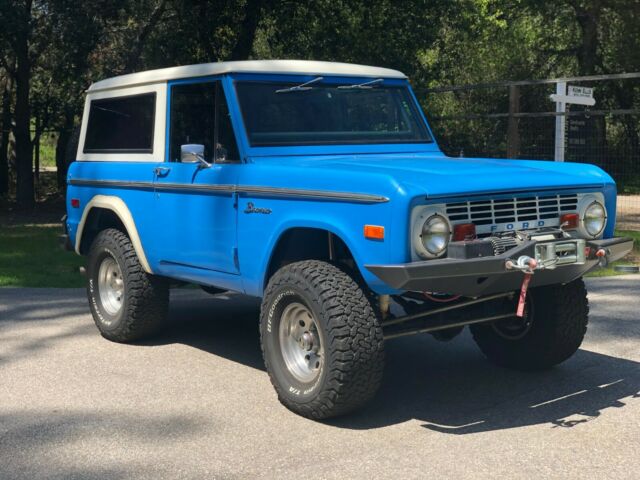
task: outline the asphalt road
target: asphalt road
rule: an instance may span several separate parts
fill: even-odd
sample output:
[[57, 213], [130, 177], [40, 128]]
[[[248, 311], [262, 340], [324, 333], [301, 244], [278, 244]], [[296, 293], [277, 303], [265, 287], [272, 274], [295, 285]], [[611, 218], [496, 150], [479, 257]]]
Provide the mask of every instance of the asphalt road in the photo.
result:
[[171, 327], [161, 337], [139, 345], [121, 345], [105, 341], [94, 328], [82, 290], [0, 289], [0, 479], [105, 478], [157, 479], [162, 478], [448, 478], [639, 478], [640, 458], [640, 275], [588, 280], [592, 313], [589, 333], [581, 351], [563, 365], [546, 373], [521, 374], [494, 367], [483, 358], [467, 333], [446, 344], [427, 336], [410, 337], [388, 342], [385, 383], [374, 403], [354, 416], [319, 424], [293, 415], [279, 404], [262, 365], [257, 332], [257, 303], [240, 295], [211, 297], [194, 290], [172, 291]]

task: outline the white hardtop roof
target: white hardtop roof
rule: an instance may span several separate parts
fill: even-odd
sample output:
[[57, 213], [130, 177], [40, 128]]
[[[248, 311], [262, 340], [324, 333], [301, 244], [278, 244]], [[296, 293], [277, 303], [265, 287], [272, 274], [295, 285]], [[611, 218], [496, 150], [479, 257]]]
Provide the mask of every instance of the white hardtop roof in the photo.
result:
[[232, 73], [266, 73], [340, 76], [398, 78], [403, 79], [407, 77], [400, 71], [385, 68], [334, 62], [294, 60], [257, 60], [253, 61], [236, 61], [200, 64], [159, 69], [129, 74], [106, 79], [92, 84], [87, 92], [91, 92], [163, 82], [171, 80], [223, 74]]

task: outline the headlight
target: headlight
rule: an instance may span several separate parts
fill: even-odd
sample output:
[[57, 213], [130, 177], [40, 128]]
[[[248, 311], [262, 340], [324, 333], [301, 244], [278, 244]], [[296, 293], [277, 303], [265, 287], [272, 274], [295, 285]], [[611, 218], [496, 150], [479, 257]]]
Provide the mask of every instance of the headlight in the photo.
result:
[[426, 256], [430, 258], [436, 257], [442, 254], [447, 249], [451, 234], [449, 224], [445, 218], [437, 214], [435, 214], [427, 219], [422, 226], [421, 237], [421, 241], [425, 251]]
[[606, 211], [604, 207], [601, 203], [595, 201], [589, 205], [584, 212], [582, 219], [583, 227], [587, 234], [593, 237], [597, 237], [604, 230], [606, 222]]

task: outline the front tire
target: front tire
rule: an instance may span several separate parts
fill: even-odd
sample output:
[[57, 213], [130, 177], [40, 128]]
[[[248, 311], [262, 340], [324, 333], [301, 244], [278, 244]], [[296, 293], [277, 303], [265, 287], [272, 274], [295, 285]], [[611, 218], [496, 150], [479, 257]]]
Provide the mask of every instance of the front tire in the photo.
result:
[[100, 232], [93, 241], [88, 257], [87, 270], [88, 281], [87, 292], [91, 311], [96, 325], [103, 336], [112, 341], [124, 343], [142, 339], [156, 332], [164, 322], [167, 316], [169, 300], [169, 285], [165, 279], [148, 274], [143, 270], [130, 240], [124, 233], [116, 229], [107, 229]]
[[320, 261], [310, 260], [287, 265], [274, 274], [266, 289], [261, 309], [260, 333], [264, 359], [268, 374], [282, 404], [292, 411], [308, 418], [323, 419], [348, 413], [371, 399], [377, 390], [382, 378], [384, 359], [382, 330], [377, 314], [364, 292], [350, 275], [335, 265]]
[[589, 308], [586, 288], [581, 278], [565, 285], [554, 285], [530, 289], [528, 295], [524, 318], [515, 317], [490, 324], [471, 325], [473, 337], [480, 349], [490, 361], [504, 367], [527, 371], [547, 369], [568, 359], [578, 350], [584, 338], [587, 329]]

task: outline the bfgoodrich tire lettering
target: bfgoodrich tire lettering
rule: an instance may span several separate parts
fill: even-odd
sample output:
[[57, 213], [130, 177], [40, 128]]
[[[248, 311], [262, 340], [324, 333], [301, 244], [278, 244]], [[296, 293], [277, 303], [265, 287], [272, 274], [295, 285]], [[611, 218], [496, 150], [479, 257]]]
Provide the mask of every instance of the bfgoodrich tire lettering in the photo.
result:
[[[321, 261], [311, 260], [291, 264], [282, 268], [271, 278], [262, 302], [260, 329], [264, 361], [272, 383], [281, 402], [292, 411], [309, 418], [320, 419], [341, 415], [353, 410], [365, 403], [375, 394], [381, 381], [384, 361], [382, 329], [375, 311], [363, 291], [349, 274], [334, 265]], [[317, 327], [311, 330], [314, 347], [317, 341], [322, 347], [322, 361], [318, 361], [320, 367], [316, 375], [297, 375], [288, 367], [282, 351], [281, 336], [281, 324], [284, 312], [292, 306], [301, 311], [308, 311]]]
[[[91, 311], [96, 325], [103, 336], [110, 340], [118, 342], [128, 342], [141, 339], [155, 332], [162, 324], [167, 316], [169, 297], [169, 290], [167, 280], [146, 273], [139, 262], [132, 244], [127, 235], [116, 229], [106, 229], [97, 235], [89, 251], [87, 270], [88, 281], [87, 292]], [[104, 283], [105, 271], [119, 278], [122, 294], [115, 304], [105, 300]], [[105, 270], [106, 265], [111, 270]]]
[[493, 362], [499, 365], [520, 370], [537, 370], [549, 368], [564, 361], [573, 355], [580, 347], [587, 329], [589, 308], [586, 289], [582, 278], [565, 285], [555, 285], [532, 289], [529, 293], [531, 304], [531, 325], [523, 330], [523, 335], [506, 335], [493, 325], [473, 325], [471, 329], [474, 339], [484, 354]]

